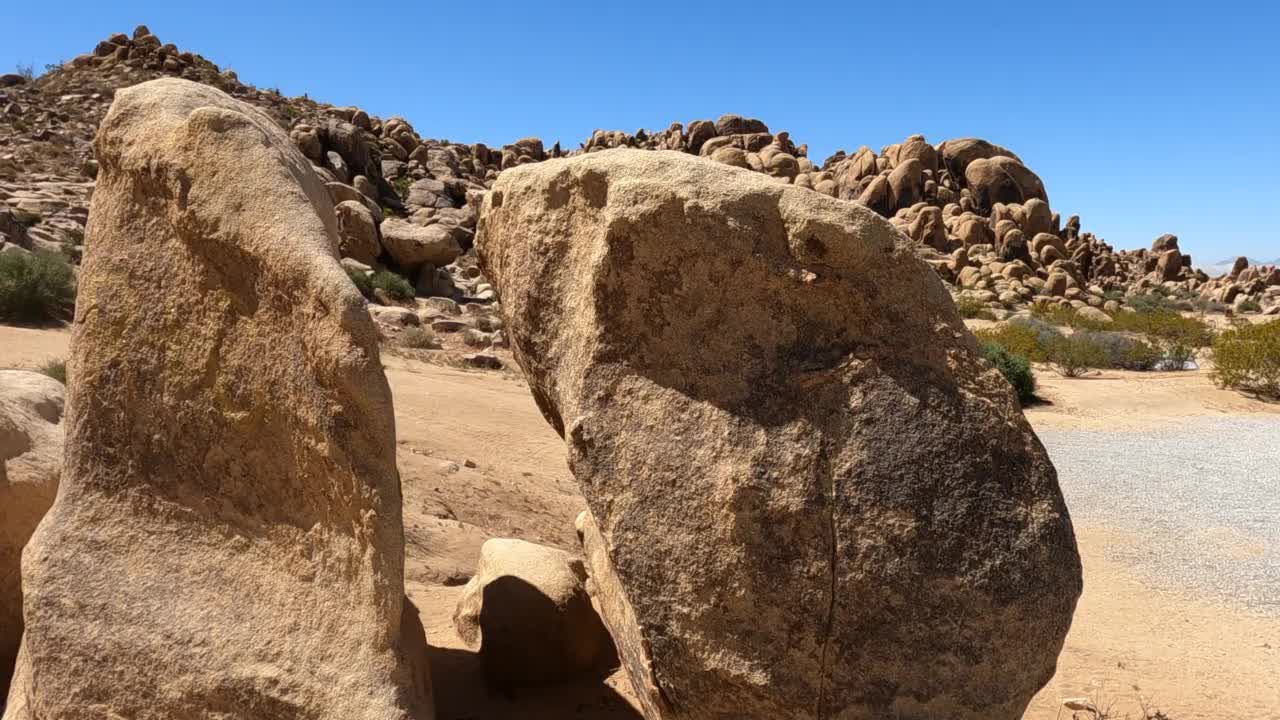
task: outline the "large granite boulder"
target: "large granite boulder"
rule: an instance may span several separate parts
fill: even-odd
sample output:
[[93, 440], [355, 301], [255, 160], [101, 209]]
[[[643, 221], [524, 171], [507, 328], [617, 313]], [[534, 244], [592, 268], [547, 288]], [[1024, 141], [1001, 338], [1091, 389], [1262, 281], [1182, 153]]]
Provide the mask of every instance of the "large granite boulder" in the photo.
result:
[[62, 466], [63, 444], [62, 420], [64, 409], [64, 388], [60, 382], [40, 373], [20, 370], [0, 370], [0, 698], [6, 693], [23, 632], [20, 568], [23, 548], [54, 499]]
[[432, 717], [422, 626], [404, 598], [402, 521], [392, 401], [366, 305], [339, 267], [335, 215], [324, 184], [269, 116], [208, 86], [165, 78], [118, 91], [94, 144], [101, 167], [93, 197], [71, 349], [65, 465], [57, 499], [28, 545], [23, 571], [26, 632], [4, 718], [337, 718], [383, 720]]
[[483, 269], [499, 292], [517, 359], [546, 418], [566, 439], [569, 463], [591, 510], [581, 527], [591, 576], [605, 618], [648, 718], [957, 718], [1013, 720], [1052, 675], [1082, 584], [1072, 527], [1050, 461], [1001, 375], [982, 358], [938, 278], [914, 255], [912, 242], [866, 208], [681, 153], [612, 150], [505, 171], [484, 203], [477, 242]]

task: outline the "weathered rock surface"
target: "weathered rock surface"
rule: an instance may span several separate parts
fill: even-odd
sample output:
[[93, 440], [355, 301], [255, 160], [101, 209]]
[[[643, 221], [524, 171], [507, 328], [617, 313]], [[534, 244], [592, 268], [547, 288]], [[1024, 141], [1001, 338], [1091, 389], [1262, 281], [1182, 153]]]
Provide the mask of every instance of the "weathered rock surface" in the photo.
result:
[[[29, 544], [24, 569], [26, 632], [4, 720], [63, 717], [428, 718], [432, 716], [421, 626], [404, 597], [401, 509], [391, 397], [380, 363], [376, 333], [362, 300], [337, 264], [337, 226], [326, 188], [282, 129], [260, 112], [207, 86], [169, 78], [121, 90], [95, 141], [100, 166], [71, 347], [66, 460], [59, 496]], [[165, 278], [162, 284], [137, 284], [138, 277]]]
[[23, 632], [20, 568], [23, 548], [54, 499], [62, 466], [64, 389], [61, 383], [42, 374], [19, 370], [0, 370], [0, 698], [6, 693]]
[[393, 259], [402, 267], [416, 267], [426, 263], [437, 266], [449, 264], [461, 254], [462, 250], [456, 238], [455, 228], [438, 223], [423, 227], [397, 218], [384, 220], [381, 227], [383, 246]]
[[489, 539], [483, 544], [475, 574], [464, 588], [452, 620], [459, 635], [472, 649], [478, 649], [490, 680], [501, 686], [538, 685], [616, 666], [617, 658], [611, 637], [594, 608], [586, 587], [587, 575], [583, 562], [563, 551], [515, 539]]
[[483, 206], [477, 244], [484, 270], [499, 290], [515, 354], [547, 419], [566, 439], [569, 461], [599, 529], [585, 544], [603, 612], [648, 718], [1019, 718], [1032, 695], [1051, 677], [1082, 584], [1073, 533], [1052, 466], [1000, 375], [982, 360], [940, 282], [915, 258], [913, 244], [872, 212], [756, 174], [678, 154], [620, 150], [504, 171]]

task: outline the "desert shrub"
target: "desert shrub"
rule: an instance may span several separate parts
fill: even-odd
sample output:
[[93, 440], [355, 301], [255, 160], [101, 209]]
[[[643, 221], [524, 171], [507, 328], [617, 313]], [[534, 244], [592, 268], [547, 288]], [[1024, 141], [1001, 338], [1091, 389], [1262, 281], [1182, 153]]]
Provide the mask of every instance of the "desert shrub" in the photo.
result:
[[1212, 313], [1222, 314], [1226, 312], [1229, 307], [1224, 304], [1206, 297], [1197, 297], [1191, 301], [1193, 309], [1201, 314]]
[[1164, 311], [1176, 311], [1177, 306], [1175, 301], [1169, 297], [1168, 292], [1163, 288], [1154, 288], [1148, 292], [1127, 297], [1126, 304], [1131, 308], [1139, 313], [1146, 313]]
[[371, 299], [373, 295], [373, 285], [367, 273], [361, 270], [350, 268], [345, 268], [347, 274], [352, 283], [363, 296], [367, 299]]
[[1109, 362], [1105, 349], [1080, 332], [1070, 336], [1058, 336], [1049, 342], [1046, 351], [1048, 361], [1058, 373], [1066, 377], [1078, 377], [1093, 369], [1107, 367]]
[[1149, 342], [1121, 333], [1090, 330], [1078, 330], [1075, 335], [1098, 346], [1106, 356], [1106, 363], [1104, 367], [1127, 370], [1148, 371], [1156, 369], [1164, 359], [1164, 352]]
[[1220, 386], [1253, 392], [1280, 398], [1280, 321], [1271, 321], [1263, 324], [1240, 324], [1219, 334], [1212, 343], [1212, 350], [1215, 367], [1213, 373], [1214, 379]]
[[393, 299], [400, 300], [409, 300], [415, 297], [414, 287], [403, 277], [395, 273], [387, 271], [377, 271], [369, 278], [373, 288], [382, 290]]
[[996, 318], [994, 314], [985, 304], [971, 297], [961, 297], [956, 300], [956, 306], [962, 318], [971, 319], [976, 319], [995, 320]]
[[35, 76], [34, 73], [34, 65], [29, 63], [26, 64], [18, 63], [15, 67], [16, 74], [22, 77], [29, 82], [33, 80]]
[[1054, 304], [1052, 305], [1037, 305], [1030, 311], [1033, 317], [1045, 323], [1056, 326], [1072, 326], [1076, 315], [1073, 307]]
[[1257, 300], [1249, 299], [1240, 303], [1237, 310], [1242, 313], [1246, 312], [1259, 313], [1263, 311], [1261, 305]]
[[993, 344], [1002, 348], [1012, 354], [1021, 356], [1034, 361], [1044, 361], [1044, 355], [1037, 332], [1025, 326], [1007, 323], [998, 327], [989, 329], [979, 330], [974, 333], [979, 342], [985, 344]]
[[25, 322], [37, 322], [62, 318], [66, 316], [74, 305], [75, 293], [75, 281], [71, 266], [62, 255], [51, 253], [2, 253], [0, 257], [0, 318]]
[[993, 342], [985, 342], [980, 344], [980, 349], [982, 353], [1001, 373], [1013, 388], [1020, 404], [1026, 405], [1035, 400], [1035, 392], [1036, 386], [1029, 359], [1024, 356], [1009, 352], [1005, 347]]
[[408, 348], [421, 349], [428, 349], [436, 347], [436, 337], [432, 331], [419, 327], [413, 327], [405, 330], [400, 336], [401, 344]]
[[1196, 357], [1198, 350], [1209, 345], [1213, 336], [1212, 329], [1201, 318], [1184, 316], [1173, 310], [1159, 309], [1144, 311], [1119, 313], [1114, 318], [1113, 326], [1115, 330], [1143, 334], [1158, 344], [1164, 354], [1163, 369], [1181, 370]]
[[413, 182], [412, 178], [406, 175], [396, 178], [392, 183], [399, 197], [403, 200], [407, 199], [409, 194], [410, 188]]
[[59, 381], [65, 385], [67, 381], [66, 365], [64, 360], [51, 359], [43, 364], [37, 371]]

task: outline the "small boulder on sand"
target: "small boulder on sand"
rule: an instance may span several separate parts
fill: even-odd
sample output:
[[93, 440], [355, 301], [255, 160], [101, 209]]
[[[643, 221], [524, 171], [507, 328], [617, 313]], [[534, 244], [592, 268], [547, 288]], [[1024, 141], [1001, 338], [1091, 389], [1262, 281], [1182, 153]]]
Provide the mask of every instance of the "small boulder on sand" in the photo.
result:
[[476, 573], [464, 588], [453, 618], [458, 634], [468, 646], [478, 649], [488, 677], [498, 686], [510, 687], [542, 684], [616, 666], [617, 657], [612, 640], [592, 604], [586, 585], [587, 575], [583, 562], [563, 551], [515, 539], [490, 539], [483, 544]]

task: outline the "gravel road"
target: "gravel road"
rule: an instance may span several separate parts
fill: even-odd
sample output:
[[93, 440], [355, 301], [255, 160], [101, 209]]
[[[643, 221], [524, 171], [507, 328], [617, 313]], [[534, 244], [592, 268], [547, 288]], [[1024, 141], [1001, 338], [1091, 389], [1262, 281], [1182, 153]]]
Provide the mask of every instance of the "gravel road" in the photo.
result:
[[1082, 431], [1046, 430], [1039, 433], [1054, 462], [1075, 523], [1114, 530], [1121, 539], [1109, 548], [1110, 557], [1131, 565], [1156, 589], [1189, 591], [1237, 604], [1261, 614], [1280, 618], [1280, 416], [1199, 417], [1184, 422], [1131, 431]]

